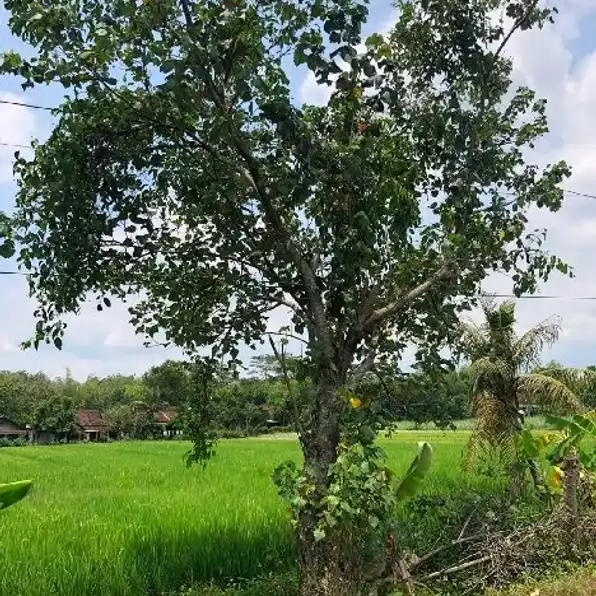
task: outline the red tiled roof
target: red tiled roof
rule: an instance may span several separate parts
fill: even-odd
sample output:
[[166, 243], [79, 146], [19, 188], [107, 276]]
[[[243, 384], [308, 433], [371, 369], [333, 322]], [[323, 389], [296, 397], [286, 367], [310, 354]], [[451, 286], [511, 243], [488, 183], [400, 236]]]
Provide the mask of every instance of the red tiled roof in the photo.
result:
[[77, 410], [76, 415], [77, 424], [83, 428], [91, 428], [95, 429], [104, 427], [104, 422], [101, 416], [101, 413], [97, 410]]
[[170, 424], [176, 418], [177, 414], [176, 410], [158, 410], [154, 412], [154, 419], [156, 423], [161, 424]]

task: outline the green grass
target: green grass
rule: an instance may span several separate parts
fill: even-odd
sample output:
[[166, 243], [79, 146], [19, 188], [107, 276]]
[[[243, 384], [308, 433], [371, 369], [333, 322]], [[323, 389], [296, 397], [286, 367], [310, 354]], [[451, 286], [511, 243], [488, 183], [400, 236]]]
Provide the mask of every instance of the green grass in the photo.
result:
[[[291, 573], [295, 566], [295, 552], [291, 528], [284, 508], [270, 479], [273, 468], [282, 460], [299, 458], [298, 446], [293, 440], [267, 438], [223, 441], [218, 445], [217, 456], [204, 472], [200, 468], [186, 469], [181, 458], [189, 445], [179, 442], [146, 442], [13, 448], [0, 449], [0, 482], [31, 478], [35, 487], [26, 500], [1, 513], [2, 545], [0, 549], [0, 596], [79, 596], [86, 593], [96, 596], [143, 596], [173, 592], [183, 586], [249, 579], [269, 573]], [[493, 482], [487, 478], [462, 478], [459, 463], [467, 432], [405, 432], [383, 442], [388, 452], [390, 466], [398, 473], [405, 470], [416, 452], [416, 442], [424, 438], [434, 444], [436, 458], [424, 490], [430, 493], [443, 493]], [[205, 589], [204, 595], [215, 593]]]
[[[395, 424], [398, 430], [420, 430], [424, 431], [429, 430], [437, 430], [437, 426], [434, 422], [422, 423], [417, 423], [410, 421], [401, 421]], [[525, 426], [530, 429], [544, 429], [548, 427], [543, 416], [530, 416], [525, 419]], [[457, 431], [472, 431], [476, 423], [476, 419], [472, 418], [467, 419], [457, 420], [453, 422]]]

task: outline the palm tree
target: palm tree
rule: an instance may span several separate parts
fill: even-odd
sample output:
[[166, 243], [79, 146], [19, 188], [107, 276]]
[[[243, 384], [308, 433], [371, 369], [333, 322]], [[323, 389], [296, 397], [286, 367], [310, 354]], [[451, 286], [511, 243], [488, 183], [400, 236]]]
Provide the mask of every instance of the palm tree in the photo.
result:
[[515, 302], [507, 301], [498, 305], [491, 299], [484, 299], [482, 303], [485, 320], [480, 326], [472, 323], [462, 324], [460, 350], [470, 362], [470, 372], [472, 383], [472, 404], [477, 419], [476, 428], [469, 445], [469, 453], [480, 443], [487, 442], [494, 446], [511, 444], [513, 438], [521, 429], [523, 422], [523, 407], [538, 405], [552, 412], [580, 411], [583, 406], [573, 390], [581, 373], [561, 367], [551, 368], [538, 368], [540, 355], [544, 347], [552, 345], [558, 339], [561, 329], [559, 318], [554, 317], [539, 323], [521, 336], [515, 335]]

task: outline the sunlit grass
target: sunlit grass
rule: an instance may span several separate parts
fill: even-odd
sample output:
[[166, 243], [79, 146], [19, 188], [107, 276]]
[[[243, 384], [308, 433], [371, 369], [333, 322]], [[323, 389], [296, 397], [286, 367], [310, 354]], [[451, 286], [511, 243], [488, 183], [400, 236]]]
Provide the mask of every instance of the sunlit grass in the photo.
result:
[[[289, 519], [271, 481], [271, 472], [280, 461], [299, 458], [298, 445], [290, 439], [225, 440], [219, 444], [216, 457], [204, 472], [201, 468], [186, 469], [182, 458], [189, 445], [179, 442], [149, 442], [10, 448], [0, 449], [0, 482], [31, 478], [35, 488], [26, 500], [1, 514], [2, 544], [0, 551], [0, 596], [79, 596], [86, 593], [96, 596], [143, 596], [176, 590], [181, 586], [213, 581], [222, 582], [231, 578], [250, 578], [270, 572], [290, 570], [295, 566], [295, 551]], [[435, 461], [424, 490], [435, 493], [489, 481], [485, 479], [462, 477], [459, 462], [469, 432], [404, 432], [382, 442], [388, 453], [389, 465], [398, 473], [405, 471], [416, 452], [417, 440], [430, 440], [435, 448]]]

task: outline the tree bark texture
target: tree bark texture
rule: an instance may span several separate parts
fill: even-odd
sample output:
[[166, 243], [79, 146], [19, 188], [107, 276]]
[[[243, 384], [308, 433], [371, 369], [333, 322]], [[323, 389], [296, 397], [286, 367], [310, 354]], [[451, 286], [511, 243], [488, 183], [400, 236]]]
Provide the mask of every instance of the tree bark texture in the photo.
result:
[[[300, 559], [300, 596], [351, 596], [357, 594], [359, 577], [354, 578], [350, 565], [352, 559], [350, 555], [351, 545], [342, 543], [341, 534], [334, 534], [316, 542], [314, 533], [317, 523], [316, 511], [308, 505], [298, 519], [298, 535]], [[339, 398], [339, 383], [326, 381], [319, 384], [316, 392], [312, 414], [312, 424], [301, 438], [305, 464], [305, 473], [314, 490], [311, 500], [315, 503], [324, 497], [329, 487], [329, 472], [331, 467], [337, 460], [340, 434], [339, 421], [341, 406]]]

